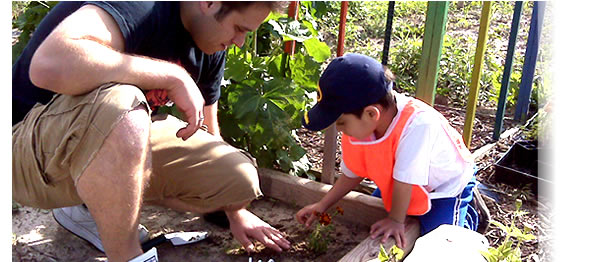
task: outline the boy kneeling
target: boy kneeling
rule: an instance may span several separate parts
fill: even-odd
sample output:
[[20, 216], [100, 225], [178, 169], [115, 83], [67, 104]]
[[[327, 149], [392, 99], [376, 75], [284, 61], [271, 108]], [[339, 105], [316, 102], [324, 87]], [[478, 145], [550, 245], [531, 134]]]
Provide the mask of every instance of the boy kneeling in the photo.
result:
[[315, 212], [322, 213], [338, 201], [365, 178], [375, 182], [379, 189], [372, 195], [381, 196], [388, 216], [372, 225], [370, 230], [371, 238], [375, 239], [382, 234], [384, 243], [390, 236], [395, 238], [398, 247], [403, 248], [407, 245], [405, 235], [405, 215], [418, 216], [422, 236], [443, 224], [452, 224], [476, 230], [478, 222], [477, 213], [469, 203], [473, 200], [473, 189], [476, 185], [474, 162], [460, 135], [438, 111], [423, 102], [392, 91], [393, 75], [374, 59], [360, 54], [347, 54], [333, 60], [320, 77], [318, 103], [303, 116], [303, 126], [314, 131], [322, 130], [335, 122], [338, 131], [342, 132], [342, 157], [341, 170], [343, 174], [329, 191], [320, 201], [302, 208], [296, 215], [297, 221], [308, 226], [316, 219]]

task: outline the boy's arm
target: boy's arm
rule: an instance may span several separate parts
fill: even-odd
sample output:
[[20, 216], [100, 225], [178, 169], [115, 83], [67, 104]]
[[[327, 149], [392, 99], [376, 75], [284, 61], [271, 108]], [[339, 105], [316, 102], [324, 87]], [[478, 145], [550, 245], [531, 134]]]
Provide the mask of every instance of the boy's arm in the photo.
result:
[[342, 174], [339, 178], [335, 183], [332, 188], [319, 202], [325, 209], [327, 209], [337, 202], [358, 185], [364, 179], [360, 177], [354, 178], [350, 178]]
[[411, 195], [412, 185], [394, 180], [393, 190], [391, 211], [389, 213], [389, 218], [399, 223], [404, 223], [406, 218], [406, 213], [409, 206]]
[[296, 215], [298, 222], [304, 224], [305, 222], [308, 228], [317, 217], [313, 215], [314, 211], [321, 213], [325, 211], [330, 207], [337, 202], [342, 198], [361, 182], [364, 179], [360, 177], [356, 178], [350, 178], [344, 175], [341, 175], [332, 188], [321, 200], [313, 204], [307, 206], [301, 209]]
[[395, 180], [393, 187], [392, 202], [391, 209], [387, 218], [382, 219], [371, 226], [370, 234], [372, 239], [375, 239], [379, 236], [383, 236], [381, 242], [385, 243], [390, 236], [393, 236], [396, 241], [396, 245], [400, 248], [405, 248], [407, 241], [405, 233], [405, 219], [411, 196], [412, 185]]

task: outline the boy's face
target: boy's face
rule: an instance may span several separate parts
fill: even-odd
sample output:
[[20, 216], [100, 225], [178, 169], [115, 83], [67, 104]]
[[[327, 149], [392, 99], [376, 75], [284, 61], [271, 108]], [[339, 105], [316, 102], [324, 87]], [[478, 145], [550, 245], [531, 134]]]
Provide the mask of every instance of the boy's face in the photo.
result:
[[342, 132], [347, 135], [355, 138], [359, 140], [365, 140], [371, 136], [375, 130], [377, 121], [365, 110], [360, 118], [353, 114], [342, 114], [335, 122], [337, 130]]
[[212, 54], [218, 51], [222, 51], [233, 44], [241, 48], [244, 43], [247, 32], [255, 31], [268, 15], [271, 10], [267, 5], [258, 3], [250, 5], [245, 9], [232, 11], [227, 14], [218, 21], [215, 16], [221, 7], [221, 3], [217, 2], [182, 2], [181, 9], [181, 16], [184, 26], [190, 33], [197, 47], [207, 54]]

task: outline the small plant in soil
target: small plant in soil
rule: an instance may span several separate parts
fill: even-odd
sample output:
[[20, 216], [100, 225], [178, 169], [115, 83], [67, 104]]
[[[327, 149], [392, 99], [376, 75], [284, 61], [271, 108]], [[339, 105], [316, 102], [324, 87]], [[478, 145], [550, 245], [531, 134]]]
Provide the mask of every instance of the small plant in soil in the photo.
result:
[[379, 252], [378, 259], [381, 262], [396, 262], [403, 258], [404, 254], [404, 251], [395, 245], [393, 245], [390, 249], [388, 254], [382, 244], [380, 244], [380, 248]]
[[[487, 252], [481, 251], [482, 254], [488, 262], [498, 262], [502, 261], [511, 262], [521, 262], [521, 251], [520, 247], [521, 243], [536, 239], [536, 237], [529, 233], [532, 229], [532, 228], [524, 224], [524, 229], [522, 230], [515, 226], [515, 220], [529, 212], [524, 211], [520, 211], [522, 204], [522, 199], [516, 199], [516, 211], [514, 212], [514, 216], [509, 227], [508, 227], [497, 221], [492, 220], [489, 222], [502, 230], [507, 234], [503, 242], [496, 248], [490, 247]], [[514, 242], [512, 238], [517, 239], [517, 245], [513, 247]]]
[[343, 215], [344, 212], [342, 208], [338, 206], [333, 214], [330, 214], [325, 212], [321, 213], [315, 212], [313, 213], [319, 218], [319, 222], [314, 230], [310, 235], [308, 239], [308, 243], [307, 248], [312, 252], [317, 255], [318, 255], [327, 251], [329, 242], [331, 240], [330, 235], [334, 231], [335, 227], [331, 224], [332, 218], [338, 214]]

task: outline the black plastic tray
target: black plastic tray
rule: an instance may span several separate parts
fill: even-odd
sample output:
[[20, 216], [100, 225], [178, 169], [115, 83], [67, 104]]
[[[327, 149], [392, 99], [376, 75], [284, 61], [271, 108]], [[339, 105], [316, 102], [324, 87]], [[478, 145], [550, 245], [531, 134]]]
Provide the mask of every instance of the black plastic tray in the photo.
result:
[[501, 159], [495, 163], [495, 181], [515, 186], [530, 185], [531, 190], [535, 193], [537, 193], [538, 181], [553, 183], [549, 180], [539, 177], [538, 170], [538, 165], [542, 168], [546, 164], [538, 160], [539, 148], [534, 143], [526, 141], [518, 141], [511, 147]]

